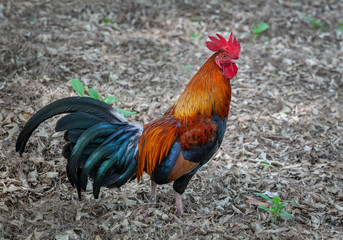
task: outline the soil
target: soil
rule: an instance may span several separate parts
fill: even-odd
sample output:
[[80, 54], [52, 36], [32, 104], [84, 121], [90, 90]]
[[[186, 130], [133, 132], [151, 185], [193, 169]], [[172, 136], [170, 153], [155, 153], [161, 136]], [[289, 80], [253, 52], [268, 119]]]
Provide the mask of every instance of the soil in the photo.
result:
[[[289, 1], [285, 0], [269, 1], [126, 1], [19, 1], [1, 0], [0, 8], [0, 239], [7, 239], [283, 239], [343, 239], [343, 32], [338, 30], [342, 22], [343, 2], [339, 0]], [[55, 100], [77, 94], [71, 89], [70, 80], [76, 78], [99, 92], [102, 97], [110, 95], [118, 97], [120, 101], [114, 106], [138, 112], [128, 120], [141, 124], [146, 123], [162, 115], [177, 98], [193, 75], [212, 53], [204, 46], [209, 35], [219, 33], [228, 38], [232, 31], [242, 46], [238, 75], [232, 81], [232, 99], [226, 134], [222, 146], [213, 159], [195, 175], [183, 196], [185, 214], [181, 217], [177, 213], [171, 184], [158, 186], [157, 205], [149, 204], [149, 178], [146, 174], [141, 182], [132, 181], [120, 189], [102, 189], [100, 199], [94, 200], [91, 189], [84, 193], [81, 202], [67, 179], [65, 168], [66, 162], [60, 153], [64, 142], [62, 133], [55, 133], [54, 128], [57, 118], [53, 118], [40, 126], [33, 134], [22, 157], [15, 150], [15, 141], [26, 120], [42, 107]], [[292, 218], [279, 217], [276, 225], [269, 213], [256, 206], [260, 205], [269, 206], [268, 201], [254, 194], [258, 192], [296, 202], [287, 204], [287, 211]], [[262, 22], [269, 23], [269, 28], [254, 39], [252, 26]], [[311, 21], [306, 17], [313, 17], [321, 22]]]

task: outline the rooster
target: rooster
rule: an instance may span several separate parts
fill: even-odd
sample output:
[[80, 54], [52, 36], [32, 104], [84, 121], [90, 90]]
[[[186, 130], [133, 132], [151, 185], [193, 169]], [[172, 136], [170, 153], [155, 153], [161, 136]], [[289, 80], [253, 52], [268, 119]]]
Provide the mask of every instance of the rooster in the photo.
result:
[[55, 115], [69, 113], [57, 121], [55, 131], [65, 131], [65, 138], [67, 142], [62, 151], [62, 155], [67, 159], [66, 169], [68, 178], [72, 186], [76, 187], [81, 200], [81, 190], [86, 190], [87, 182], [90, 177], [93, 181], [93, 194], [95, 198], [99, 197], [100, 187], [105, 186], [111, 188], [120, 187], [127, 182], [136, 178], [140, 180], [144, 171], [151, 177], [151, 202], [156, 202], [156, 185], [173, 182], [178, 213], [183, 214], [182, 200], [181, 196], [184, 192], [189, 182], [201, 166], [208, 162], [221, 145], [226, 128], [228, 114], [230, 109], [231, 91], [230, 81], [237, 73], [238, 69], [236, 63], [239, 59], [240, 45], [231, 33], [228, 41], [220, 35], [208, 37], [212, 40], [206, 42], [207, 48], [215, 52], [205, 63], [190, 81], [181, 95], [162, 117], [142, 126], [130, 123], [111, 106], [101, 101], [85, 97], [69, 97], [58, 100], [46, 106], [40, 110], [26, 123], [17, 140], [16, 149], [21, 155], [24, 151], [26, 144], [32, 133], [40, 123]]

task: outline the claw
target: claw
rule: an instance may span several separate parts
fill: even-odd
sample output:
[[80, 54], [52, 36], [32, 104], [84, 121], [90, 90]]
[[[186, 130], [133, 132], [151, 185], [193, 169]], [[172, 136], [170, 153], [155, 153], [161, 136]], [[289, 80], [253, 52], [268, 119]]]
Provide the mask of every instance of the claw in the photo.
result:
[[179, 215], [183, 215], [183, 212], [182, 199], [181, 195], [179, 193], [175, 192], [175, 196], [176, 202], [178, 213]]

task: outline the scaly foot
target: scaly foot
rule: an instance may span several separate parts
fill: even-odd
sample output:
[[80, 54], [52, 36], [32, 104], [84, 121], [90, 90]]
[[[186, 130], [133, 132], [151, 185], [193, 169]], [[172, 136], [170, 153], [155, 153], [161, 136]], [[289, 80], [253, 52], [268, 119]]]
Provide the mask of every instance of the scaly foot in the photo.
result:
[[155, 204], [156, 202], [156, 189], [157, 185], [152, 179], [151, 182], [151, 190], [150, 203], [151, 203]]
[[180, 215], [184, 214], [183, 213], [182, 198], [180, 194], [176, 192], [175, 193], [176, 204], [177, 206], [178, 214]]

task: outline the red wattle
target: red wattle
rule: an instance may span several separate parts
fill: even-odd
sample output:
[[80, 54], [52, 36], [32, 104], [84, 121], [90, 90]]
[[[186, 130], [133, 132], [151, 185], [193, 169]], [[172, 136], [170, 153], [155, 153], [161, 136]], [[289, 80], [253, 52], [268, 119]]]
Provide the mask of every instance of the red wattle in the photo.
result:
[[231, 80], [237, 73], [238, 71], [238, 66], [237, 68], [236, 64], [227, 64], [223, 66], [222, 65], [223, 73], [227, 79]]

